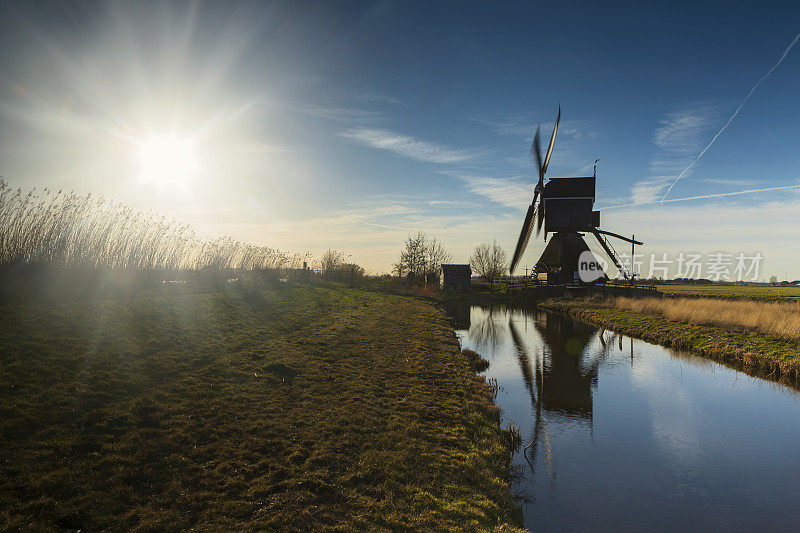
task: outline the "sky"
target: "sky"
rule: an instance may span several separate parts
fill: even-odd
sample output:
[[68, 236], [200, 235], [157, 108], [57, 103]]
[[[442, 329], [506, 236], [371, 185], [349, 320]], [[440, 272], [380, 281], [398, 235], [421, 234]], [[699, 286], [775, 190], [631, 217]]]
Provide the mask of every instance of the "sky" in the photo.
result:
[[[0, 174], [12, 187], [50, 187], [104, 195], [139, 209], [166, 213], [210, 236], [230, 235], [241, 240], [319, 256], [327, 247], [342, 250], [373, 273], [389, 272], [408, 234], [422, 230], [442, 241], [457, 262], [466, 262], [476, 244], [496, 239], [511, 255], [537, 178], [528, 150], [538, 123], [548, 136], [560, 104], [563, 116], [547, 177], [590, 175], [597, 163], [597, 201], [603, 229], [644, 240], [645, 275], [650, 254], [673, 261], [681, 254], [763, 257], [757, 278], [800, 279], [800, 45], [785, 52], [800, 32], [800, 6], [766, 2], [560, 3], [404, 2], [24, 2], [0, 3]], [[530, 244], [521, 265], [533, 266], [545, 244], [541, 237]], [[154, 165], [153, 155], [165, 152], [183, 157], [166, 165]]]

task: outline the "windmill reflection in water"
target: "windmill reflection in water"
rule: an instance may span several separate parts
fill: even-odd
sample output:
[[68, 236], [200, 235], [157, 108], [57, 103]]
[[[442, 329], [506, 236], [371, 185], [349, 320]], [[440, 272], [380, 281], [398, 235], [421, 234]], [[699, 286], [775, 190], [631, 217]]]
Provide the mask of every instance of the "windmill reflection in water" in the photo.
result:
[[[613, 349], [622, 350], [622, 336], [597, 329], [584, 322], [539, 310], [522, 311], [523, 320], [519, 319], [520, 311], [489, 307], [481, 309], [485, 315], [482, 320], [473, 320], [469, 327], [469, 338], [486, 353], [492, 353], [505, 339], [511, 337], [513, 351], [526, 389], [529, 394], [534, 418], [532, 438], [523, 449], [524, 456], [531, 469], [530, 480], [534, 478], [536, 456], [540, 448], [545, 451], [544, 461], [551, 479], [555, 479], [555, 457], [547, 427], [547, 421], [556, 419], [586, 425], [592, 431], [593, 413], [593, 389], [597, 387], [599, 367]], [[529, 324], [533, 324], [533, 343], [526, 342], [529, 334]], [[600, 349], [586, 349], [592, 344], [596, 345], [599, 340]]]

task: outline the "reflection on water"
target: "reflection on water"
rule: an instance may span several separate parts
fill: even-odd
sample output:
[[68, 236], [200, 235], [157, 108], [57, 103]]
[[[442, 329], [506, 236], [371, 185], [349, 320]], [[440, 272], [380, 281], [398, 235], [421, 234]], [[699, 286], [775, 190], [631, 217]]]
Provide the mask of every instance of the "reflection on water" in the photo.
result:
[[473, 306], [450, 309], [462, 344], [479, 352], [492, 363], [486, 376], [496, 378], [503, 389], [497, 400], [504, 412], [504, 419], [521, 428], [525, 449], [516, 454], [513, 488], [521, 500], [528, 529], [548, 531], [596, 530], [744, 530], [755, 529], [800, 531], [800, 400], [796, 391], [740, 373], [710, 361], [604, 331], [583, 322], [553, 313]]

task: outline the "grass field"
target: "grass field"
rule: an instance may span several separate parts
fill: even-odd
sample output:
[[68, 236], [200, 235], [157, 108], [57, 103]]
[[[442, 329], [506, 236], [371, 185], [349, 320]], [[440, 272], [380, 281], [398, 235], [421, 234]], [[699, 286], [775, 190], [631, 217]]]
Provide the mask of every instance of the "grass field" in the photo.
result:
[[776, 337], [800, 341], [800, 301], [756, 301], [743, 299], [729, 300], [710, 298], [675, 298], [615, 298], [614, 303], [615, 308], [662, 317], [671, 321], [720, 327], [732, 330], [747, 330], [762, 333]]
[[85, 529], [150, 530], [219, 529], [489, 529], [503, 522], [518, 526], [520, 518], [506, 484], [510, 460], [490, 391], [461, 354], [447, 318], [430, 303], [415, 299], [339, 287], [278, 283], [255, 290], [232, 284], [214, 291], [174, 286], [123, 295], [88, 294], [37, 299], [35, 292], [0, 302], [0, 445], [0, 530]]
[[[715, 359], [750, 374], [775, 380], [796, 387], [800, 387], [800, 339], [768, 334], [742, 326], [692, 322], [688, 320], [670, 320], [650, 309], [635, 307], [626, 308], [625, 304], [617, 305], [616, 299], [553, 299], [543, 303], [542, 307], [566, 313], [611, 330], [665, 346], [692, 352]], [[688, 307], [703, 300], [684, 300], [683, 307]], [[752, 305], [779, 305], [759, 302], [741, 302]], [[792, 302], [781, 305], [796, 306]]]
[[684, 285], [668, 284], [661, 284], [656, 287], [666, 294], [687, 297], [721, 298], [728, 299], [745, 299], [771, 301], [776, 300], [800, 300], [800, 287], [792, 286], [771, 286], [761, 285], [757, 286], [741, 285], [700, 285], [688, 284]]

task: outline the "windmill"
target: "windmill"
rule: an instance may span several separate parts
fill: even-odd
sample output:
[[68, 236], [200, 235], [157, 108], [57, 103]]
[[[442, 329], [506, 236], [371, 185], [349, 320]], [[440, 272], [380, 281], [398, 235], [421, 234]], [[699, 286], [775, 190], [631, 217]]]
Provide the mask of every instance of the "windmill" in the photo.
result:
[[539, 127], [536, 131], [530, 151], [538, 170], [538, 181], [534, 189], [533, 199], [528, 209], [510, 266], [511, 275], [522, 258], [535, 226], [537, 238], [544, 231], [545, 242], [549, 234], [553, 233], [537, 264], [537, 271], [545, 268], [548, 272], [548, 282], [572, 283], [578, 278], [579, 258], [582, 253], [590, 250], [584, 238], [585, 233], [593, 234], [625, 279], [633, 281], [632, 273], [625, 268], [607, 237], [613, 237], [637, 246], [643, 243], [627, 237], [600, 229], [600, 211], [594, 211], [596, 170], [592, 177], [555, 178], [544, 181], [552, 154], [562, 112], [559, 105], [558, 114], [546, 154], [542, 156]]

